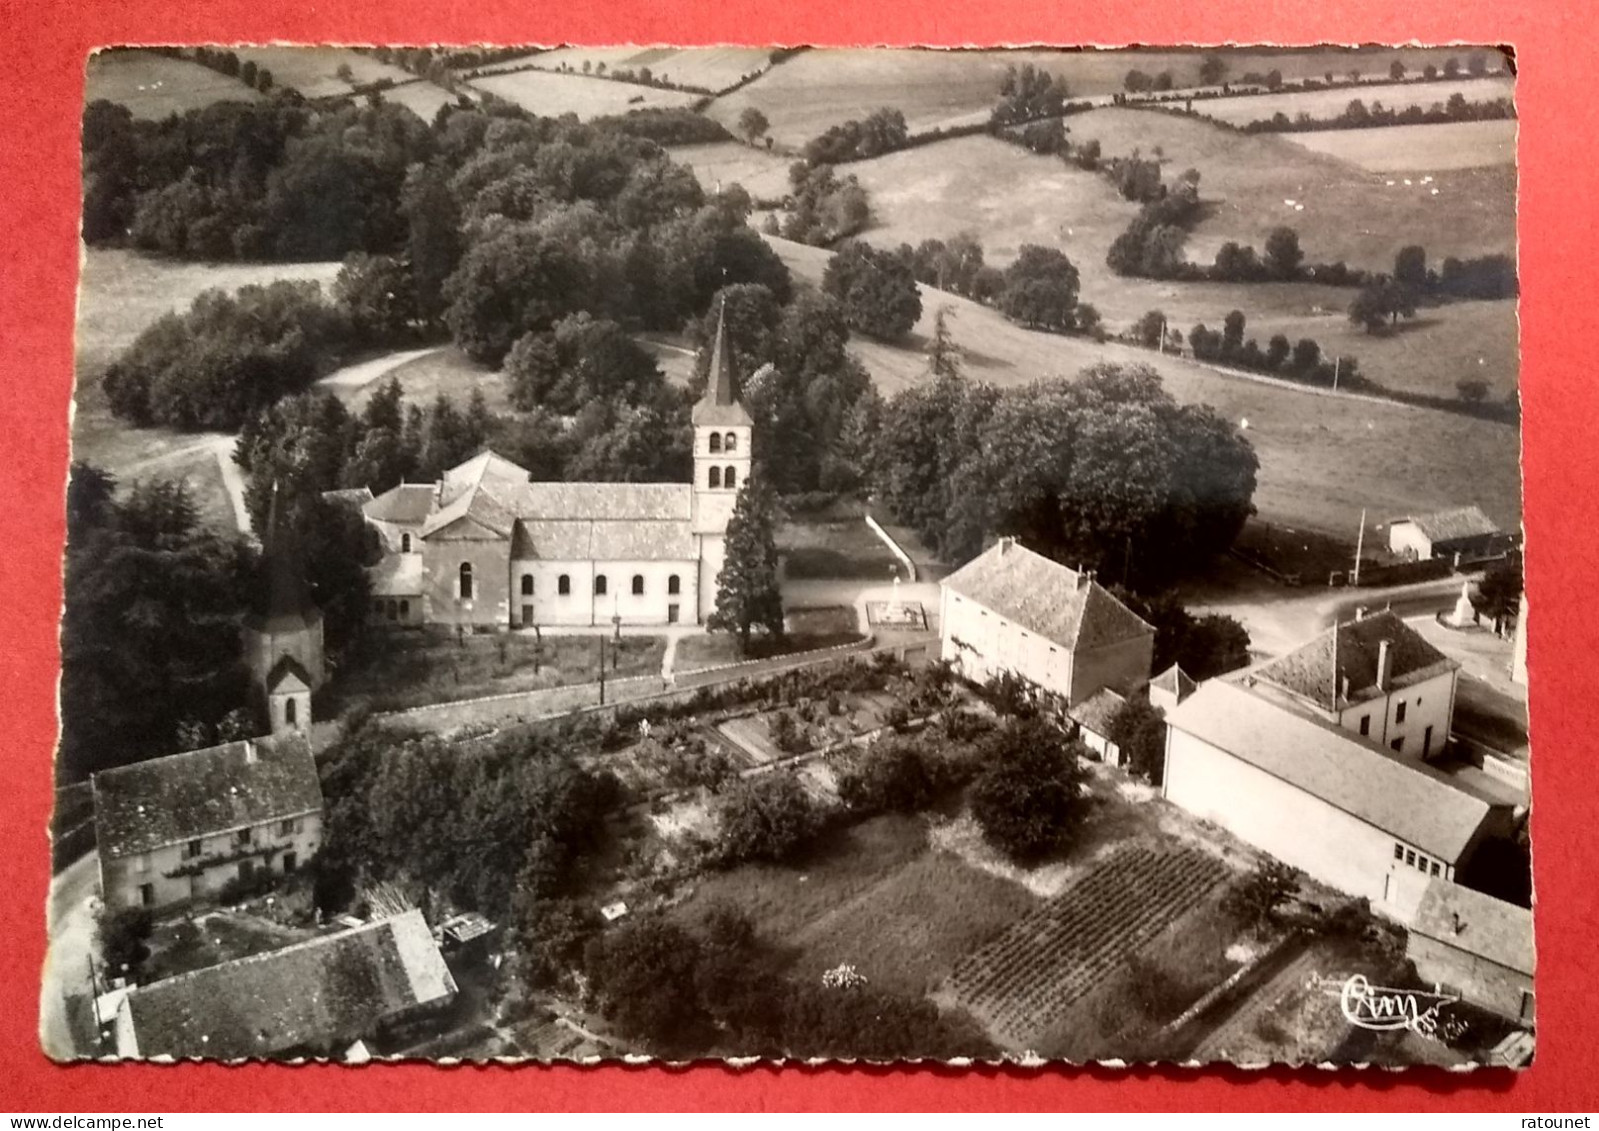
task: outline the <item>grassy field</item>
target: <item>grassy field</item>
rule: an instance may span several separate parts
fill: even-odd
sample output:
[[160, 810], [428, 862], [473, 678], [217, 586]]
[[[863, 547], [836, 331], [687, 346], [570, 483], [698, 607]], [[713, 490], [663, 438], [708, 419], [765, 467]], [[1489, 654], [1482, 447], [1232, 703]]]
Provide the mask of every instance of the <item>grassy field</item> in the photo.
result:
[[[1223, 375], [1187, 360], [1115, 344], [1032, 332], [1013, 325], [988, 307], [924, 288], [924, 317], [904, 342], [893, 346], [857, 338], [851, 345], [886, 396], [927, 379], [925, 351], [937, 306], [952, 311], [951, 330], [969, 378], [1015, 387], [1051, 375], [1070, 375], [1095, 362], [1150, 365], [1161, 374], [1168, 389], [1182, 402], [1209, 404], [1228, 420], [1249, 422], [1247, 433], [1262, 462], [1255, 501], [1263, 517], [1322, 530], [1341, 531], [1354, 527], [1363, 506], [1377, 513], [1410, 514], [1476, 500], [1501, 525], [1512, 529], [1520, 520], [1519, 437], [1513, 428], [1440, 411], [1364, 401]], [[828, 258], [827, 252], [775, 239], [771, 242], [799, 278], [817, 282]]]
[[540, 70], [529, 70], [473, 80], [472, 85], [475, 89], [501, 97], [537, 115], [555, 117], [571, 113], [584, 120], [640, 108], [686, 106], [699, 97], [693, 94], [573, 74], [558, 74]]
[[1508, 167], [1439, 171], [1427, 185], [1407, 185], [1309, 150], [1280, 135], [1241, 135], [1202, 121], [1128, 108], [1101, 108], [1072, 118], [1070, 125], [1074, 138], [1099, 140], [1107, 157], [1160, 149], [1170, 179], [1191, 166], [1201, 172], [1200, 192], [1209, 210], [1188, 241], [1188, 258], [1208, 263], [1221, 243], [1233, 239], [1260, 247], [1273, 227], [1286, 224], [1297, 229], [1307, 259], [1381, 270], [1391, 269], [1395, 250], [1406, 244], [1421, 244], [1435, 263], [1448, 256], [1467, 257], [1515, 251], [1515, 170]]
[[785, 639], [779, 643], [763, 635], [752, 636], [748, 653], [741, 650], [736, 635], [718, 632], [684, 637], [679, 641], [674, 667], [681, 673], [740, 662], [833, 647], [862, 639], [854, 609], [839, 607], [795, 608], [785, 611]]
[[783, 559], [784, 577], [792, 580], [850, 578], [888, 582], [902, 569], [900, 562], [857, 514], [835, 519], [809, 519], [785, 524], [777, 531], [776, 542]]
[[718, 184], [726, 186], [740, 183], [753, 198], [768, 200], [780, 199], [789, 192], [788, 170], [793, 159], [776, 153], [753, 148], [742, 143], [729, 142], [673, 147], [668, 151], [672, 159], [689, 167], [707, 192], [714, 192]]
[[1514, 165], [1518, 123], [1512, 120], [1491, 121], [1411, 125], [1350, 130], [1315, 131], [1289, 135], [1294, 143], [1308, 150], [1348, 162], [1372, 172], [1433, 174], [1461, 169]]
[[121, 50], [97, 52], [87, 62], [85, 102], [104, 99], [126, 106], [136, 118], [156, 120], [226, 100], [255, 101], [261, 98], [260, 94], [237, 79], [223, 75], [193, 62], [142, 51]]
[[441, 107], [458, 103], [457, 96], [430, 82], [416, 79], [383, 91], [381, 96], [385, 101], [404, 106], [410, 109], [426, 122], [430, 123]]
[[398, 380], [406, 401], [428, 408], [440, 392], [451, 399], [458, 408], [464, 408], [474, 388], [481, 388], [490, 411], [500, 413], [511, 411], [504, 375], [472, 361], [453, 346], [447, 346], [401, 365], [350, 394], [345, 400], [353, 411], [360, 411], [375, 393], [392, 377]]
[[770, 50], [763, 48], [722, 46], [689, 48], [620, 46], [616, 47], [567, 47], [539, 54], [529, 61], [541, 70], [556, 70], [565, 66], [581, 73], [585, 61], [592, 65], [604, 64], [607, 71], [626, 69], [637, 72], [642, 68], [649, 68], [654, 78], [686, 86], [719, 92], [737, 84], [746, 76], [760, 73], [770, 65]]
[[[294, 88], [309, 99], [350, 94], [353, 86], [370, 84], [386, 78], [398, 83], [415, 77], [401, 68], [384, 63], [369, 55], [342, 47], [250, 46], [234, 48], [241, 61], [251, 61], [270, 70], [276, 84]], [[348, 66], [353, 82], [347, 82], [336, 74], [341, 66]]]
[[1195, 101], [1194, 110], [1209, 117], [1239, 125], [1270, 118], [1279, 111], [1292, 119], [1303, 113], [1318, 119], [1339, 116], [1355, 98], [1370, 106], [1377, 101], [1392, 111], [1414, 106], [1425, 108], [1446, 103], [1453, 94], [1459, 93], [1470, 102], [1484, 102], [1514, 95], [1514, 80], [1506, 76], [1488, 76], [1483, 78], [1403, 83], [1373, 83], [1356, 89], [1350, 88], [1304, 91], [1290, 91]]

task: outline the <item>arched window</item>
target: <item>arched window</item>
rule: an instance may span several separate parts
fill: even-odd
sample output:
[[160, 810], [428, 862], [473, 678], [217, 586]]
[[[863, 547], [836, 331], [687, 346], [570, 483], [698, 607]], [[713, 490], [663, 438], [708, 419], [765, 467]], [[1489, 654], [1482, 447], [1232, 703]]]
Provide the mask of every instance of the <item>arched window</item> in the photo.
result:
[[525, 573], [521, 579], [521, 594], [525, 596], [530, 596], [534, 594], [534, 576], [530, 573]]
[[570, 575], [563, 574], [558, 577], [558, 594], [562, 596], [570, 595], [571, 590]]
[[726, 434], [723, 445], [724, 451], [730, 453], [738, 451], [738, 439], [736, 433], [730, 432]]
[[723, 482], [723, 486], [728, 489], [733, 489], [736, 485], [736, 469], [730, 466], [725, 469]]
[[631, 589], [632, 595], [643, 595], [645, 591], [645, 583], [643, 575], [636, 575], [632, 578]]
[[594, 582], [594, 592], [596, 596], [601, 596], [606, 595], [608, 588], [608, 583], [606, 575], [596, 575]]
[[386, 615], [388, 620], [393, 621], [397, 620], [398, 610], [397, 602], [391, 598], [386, 605]]
[[297, 702], [292, 696], [286, 700], [284, 717], [286, 725], [292, 727], [297, 725]]
[[409, 601], [406, 599], [401, 599], [399, 603], [399, 612], [401, 620], [408, 620], [409, 616]]
[[718, 467], [713, 466], [709, 469], [708, 478], [708, 487], [714, 489], [721, 487], [721, 473]]
[[720, 434], [712, 433], [709, 438], [709, 451], [712, 453], [719, 453], [722, 449], [721, 443], [722, 439]]
[[669, 576], [668, 583], [668, 591], [669, 595], [678, 595], [680, 592], [680, 579], [679, 575], [674, 574]]
[[473, 596], [473, 569], [471, 563], [463, 562], [459, 568], [459, 599], [464, 600], [471, 600]]
[[411, 552], [412, 546], [411, 534], [406, 532], [401, 534], [401, 552], [407, 553]]

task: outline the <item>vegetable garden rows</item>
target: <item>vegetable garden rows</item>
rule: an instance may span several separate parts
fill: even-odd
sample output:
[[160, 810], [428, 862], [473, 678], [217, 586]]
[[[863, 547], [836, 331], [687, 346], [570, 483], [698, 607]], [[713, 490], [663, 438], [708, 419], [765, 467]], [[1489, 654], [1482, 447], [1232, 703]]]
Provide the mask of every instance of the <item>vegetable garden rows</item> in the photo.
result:
[[963, 959], [951, 975], [950, 986], [963, 1004], [998, 1037], [1022, 1045], [1057, 1019], [1077, 1000], [1227, 878], [1230, 869], [1217, 858], [1196, 850], [1131, 846], [1122, 848], [1065, 891]]

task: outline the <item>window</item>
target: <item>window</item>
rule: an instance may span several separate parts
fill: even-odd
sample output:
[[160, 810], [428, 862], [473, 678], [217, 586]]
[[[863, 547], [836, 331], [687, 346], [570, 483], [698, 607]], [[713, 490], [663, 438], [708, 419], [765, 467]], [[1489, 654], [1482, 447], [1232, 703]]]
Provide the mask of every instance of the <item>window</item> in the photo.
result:
[[1396, 723], [1402, 723], [1406, 720], [1407, 703], [1402, 700], [1397, 706], [1395, 718]]
[[1431, 861], [1429, 868], [1429, 874], [1433, 876], [1437, 876], [1441, 874], [1441, 868], [1438, 861]]
[[407, 532], [401, 534], [401, 551], [407, 553], [411, 551], [412, 547], [411, 534]]
[[1394, 859], [1397, 861], [1402, 861], [1404, 856], [1404, 849], [1401, 843], [1396, 842], [1394, 848]]
[[399, 602], [399, 610], [400, 618], [404, 620], [409, 618], [409, 603], [408, 599], [401, 599]]
[[723, 482], [723, 486], [728, 489], [733, 489], [736, 485], [736, 471], [734, 467], [730, 466], [725, 469]]
[[1402, 736], [1394, 739], [1390, 744], [1391, 748], [1396, 752], [1402, 752], [1404, 743], [1404, 739]]
[[680, 592], [680, 579], [679, 575], [674, 574], [669, 576], [668, 583], [668, 595], [678, 595]]
[[708, 487], [713, 489], [721, 487], [721, 473], [718, 467], [713, 466], [709, 469], [708, 476]]
[[473, 599], [473, 569], [471, 563], [463, 562], [459, 568], [459, 598], [464, 601]]
[[534, 578], [532, 574], [523, 574], [521, 580], [521, 594], [525, 596], [530, 596], [534, 594]]
[[397, 620], [398, 616], [398, 605], [395, 600], [391, 599], [386, 602], [385, 614], [387, 619], [392, 622]]
[[1405, 856], [1405, 863], [1410, 866], [1414, 866], [1416, 861], [1416, 853], [1412, 850], [1407, 849]]
[[645, 581], [643, 575], [634, 575], [631, 584], [631, 591], [633, 595], [643, 595], [645, 591]]
[[606, 575], [596, 575], [594, 582], [594, 594], [597, 596], [604, 596], [608, 591], [608, 581]]
[[721, 435], [716, 433], [712, 433], [709, 438], [708, 449], [712, 453], [720, 453], [722, 449], [721, 442]]
[[139, 885], [139, 898], [141, 906], [151, 906], [155, 901], [153, 884], [147, 883]]
[[284, 717], [286, 725], [292, 727], [297, 725], [297, 702], [292, 696], [286, 700], [285, 705]]
[[1429, 725], [1425, 728], [1423, 748], [1422, 754], [1425, 759], [1431, 752], [1432, 739], [1434, 727]]
[[140, 855], [136, 860], [136, 864], [135, 868], [136, 872], [143, 874], [149, 872], [150, 864], [148, 856], [144, 855]]
[[1361, 717], [1359, 725], [1359, 733], [1364, 736], [1369, 735], [1370, 731], [1370, 715], [1368, 714]]
[[286, 875], [293, 874], [297, 866], [297, 857], [295, 852], [287, 852], [283, 854], [282, 863], [283, 873]]
[[186, 846], [184, 854], [185, 858], [191, 859], [201, 856], [203, 849], [203, 842], [197, 839], [189, 841]]
[[252, 843], [252, 830], [249, 828], [241, 828], [235, 834], [235, 842], [240, 846], [246, 846]]
[[571, 584], [569, 575], [563, 574], [558, 577], [558, 594], [562, 596], [570, 595], [571, 590]]
[[295, 819], [284, 819], [279, 825], [279, 836], [288, 836], [293, 835], [299, 831], [299, 822]]
[[730, 453], [738, 451], [738, 441], [736, 433], [730, 432], [726, 434], [724, 441], [724, 451]]

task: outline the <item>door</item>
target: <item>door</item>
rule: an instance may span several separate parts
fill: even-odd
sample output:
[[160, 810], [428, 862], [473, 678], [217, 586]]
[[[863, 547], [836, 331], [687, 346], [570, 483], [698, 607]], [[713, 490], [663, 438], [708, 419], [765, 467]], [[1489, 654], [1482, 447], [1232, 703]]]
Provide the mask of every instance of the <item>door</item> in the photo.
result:
[[1422, 754], [1424, 759], [1430, 755], [1434, 728], [1431, 724], [1425, 728]]
[[679, 623], [679, 610], [680, 606], [674, 603], [668, 605], [667, 612], [667, 619], [668, 623]]
[[141, 905], [147, 907], [153, 905], [155, 901], [153, 884], [146, 883], [139, 886], [139, 896]]
[[282, 870], [285, 875], [293, 874], [297, 866], [297, 856], [294, 851], [284, 852], [282, 859]]
[[531, 627], [534, 622], [534, 606], [531, 604], [523, 604], [521, 607], [521, 623], [523, 627]]

